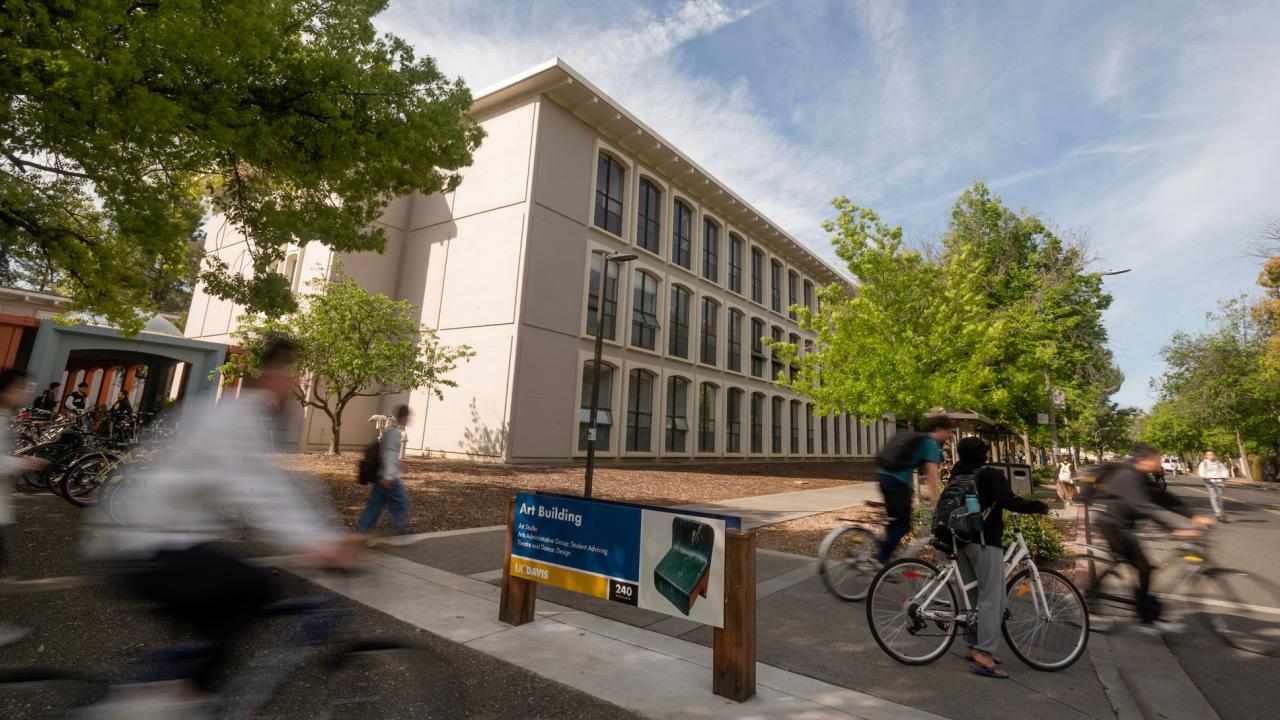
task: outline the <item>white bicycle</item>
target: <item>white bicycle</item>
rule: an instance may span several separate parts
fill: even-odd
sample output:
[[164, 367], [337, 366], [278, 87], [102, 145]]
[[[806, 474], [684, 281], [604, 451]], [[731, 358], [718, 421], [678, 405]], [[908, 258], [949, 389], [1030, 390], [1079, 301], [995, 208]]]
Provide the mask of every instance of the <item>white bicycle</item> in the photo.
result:
[[[977, 609], [970, 604], [969, 593], [977, 587], [977, 581], [964, 583], [955, 554], [935, 545], [948, 556], [942, 568], [920, 559], [904, 558], [889, 563], [873, 578], [868, 592], [867, 619], [877, 645], [895, 660], [912, 666], [931, 663], [948, 651], [959, 629], [977, 623]], [[1041, 671], [1057, 671], [1070, 667], [1083, 653], [1088, 642], [1089, 616], [1084, 599], [1070, 580], [1056, 571], [1039, 569], [1032, 559], [1018, 523], [1018, 515], [1011, 513], [1016, 541], [1005, 551], [1006, 602], [1001, 631], [1012, 652], [1027, 665]]]

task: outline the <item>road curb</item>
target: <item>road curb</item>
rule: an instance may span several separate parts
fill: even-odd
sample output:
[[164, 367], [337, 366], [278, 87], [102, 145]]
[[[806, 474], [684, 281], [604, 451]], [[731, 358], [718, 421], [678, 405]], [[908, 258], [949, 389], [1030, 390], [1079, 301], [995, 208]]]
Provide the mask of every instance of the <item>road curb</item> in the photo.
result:
[[[1110, 637], [1093, 631], [1089, 640], [1089, 653], [1095, 674], [1118, 720], [1145, 720], [1136, 700], [1125, 684], [1115, 660], [1110, 643]], [[1082, 545], [1086, 544], [1087, 508], [1082, 502], [1077, 507], [1076, 543]], [[1076, 567], [1076, 580], [1078, 585], [1082, 580], [1082, 568]]]

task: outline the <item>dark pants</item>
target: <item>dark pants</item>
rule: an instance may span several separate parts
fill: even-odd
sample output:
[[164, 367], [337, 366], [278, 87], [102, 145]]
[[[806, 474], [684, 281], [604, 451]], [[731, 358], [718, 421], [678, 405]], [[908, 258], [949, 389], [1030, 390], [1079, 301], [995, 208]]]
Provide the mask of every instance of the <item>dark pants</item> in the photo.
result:
[[250, 631], [261, 610], [275, 600], [276, 588], [269, 572], [248, 563], [226, 550], [210, 544], [201, 544], [184, 550], [159, 552], [147, 566], [126, 576], [128, 587], [142, 598], [158, 605], [162, 611], [180, 622], [195, 628], [199, 634], [213, 643], [212, 649], [191, 677], [202, 691], [210, 692], [230, 659], [236, 642]]
[[365, 507], [357, 521], [356, 531], [360, 533], [370, 533], [376, 525], [384, 508], [389, 509], [394, 530], [398, 534], [406, 534], [408, 529], [408, 497], [400, 478], [389, 481], [389, 487], [383, 487], [381, 483], [373, 482]]
[[886, 528], [884, 540], [876, 557], [882, 563], [887, 563], [903, 537], [910, 531], [911, 525], [913, 490], [911, 485], [894, 478], [878, 475], [879, 484], [884, 498], [886, 513], [890, 520]]
[[1137, 605], [1137, 613], [1141, 621], [1148, 624], [1160, 618], [1161, 606], [1158, 600], [1150, 594], [1150, 579], [1153, 568], [1143, 552], [1141, 545], [1131, 530], [1108, 523], [1098, 525], [1113, 553], [1133, 565], [1138, 574], [1139, 580], [1135, 598]]

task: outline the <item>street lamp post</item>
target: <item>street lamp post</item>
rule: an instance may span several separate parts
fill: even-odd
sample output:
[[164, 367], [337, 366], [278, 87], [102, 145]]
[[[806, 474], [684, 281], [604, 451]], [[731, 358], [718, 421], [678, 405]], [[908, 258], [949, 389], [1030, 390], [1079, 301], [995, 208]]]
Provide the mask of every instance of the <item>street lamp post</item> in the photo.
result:
[[587, 436], [587, 453], [584, 492], [584, 497], [591, 498], [595, 452], [597, 437], [597, 421], [600, 368], [602, 357], [604, 313], [606, 299], [605, 295], [607, 286], [608, 263], [612, 262], [620, 264], [637, 259], [635, 254], [613, 254], [601, 253], [601, 271], [597, 297], [598, 301], [595, 328], [595, 335], [590, 408]]

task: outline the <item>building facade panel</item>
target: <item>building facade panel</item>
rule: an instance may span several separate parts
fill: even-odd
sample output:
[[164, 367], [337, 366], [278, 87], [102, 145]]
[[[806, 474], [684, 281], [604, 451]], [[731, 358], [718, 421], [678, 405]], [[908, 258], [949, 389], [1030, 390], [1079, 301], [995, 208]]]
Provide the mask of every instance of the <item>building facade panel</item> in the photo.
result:
[[529, 171], [536, 103], [532, 100], [484, 120], [479, 123], [488, 134], [473, 156], [473, 164], [461, 170], [462, 181], [455, 193], [451, 217], [456, 221], [471, 215], [524, 202], [528, 195]]

